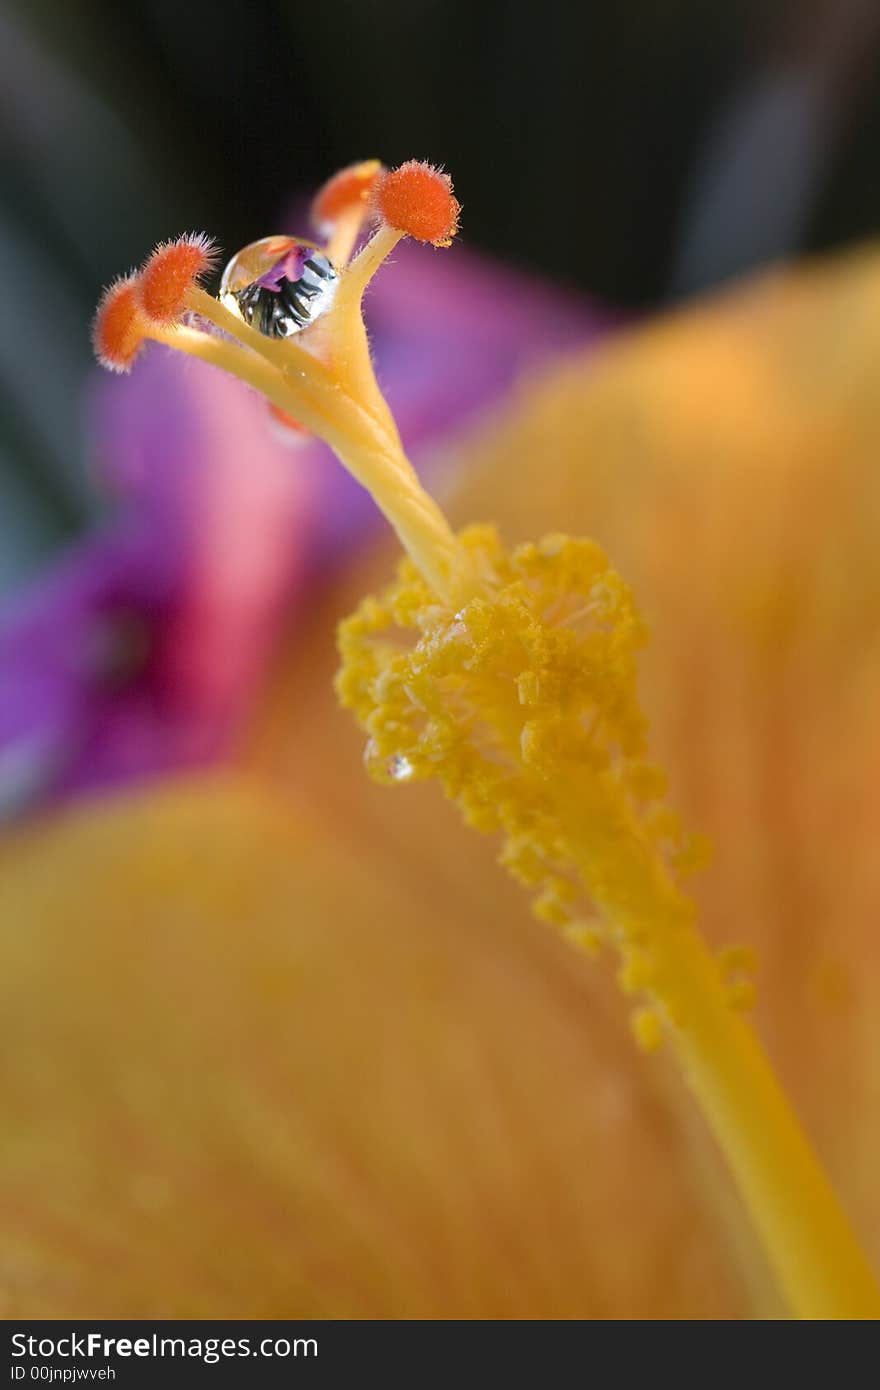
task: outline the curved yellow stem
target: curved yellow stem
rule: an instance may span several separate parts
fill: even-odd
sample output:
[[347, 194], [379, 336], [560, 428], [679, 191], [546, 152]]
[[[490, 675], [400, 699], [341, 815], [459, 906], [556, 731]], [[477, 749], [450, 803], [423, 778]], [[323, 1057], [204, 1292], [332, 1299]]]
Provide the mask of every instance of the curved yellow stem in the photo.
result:
[[[725, 1159], [769, 1263], [795, 1316], [807, 1319], [880, 1319], [880, 1288], [833, 1189], [799, 1123], [753, 1029], [732, 1007], [716, 960], [692, 920], [690, 908], [658, 856], [643, 839], [634, 820], [618, 825], [619, 838], [627, 840], [621, 876], [608, 875], [595, 846], [595, 823], [611, 822], [610, 809], [590, 800], [577, 781], [555, 787], [560, 819], [568, 832], [573, 859], [610, 922], [619, 928], [618, 943], [624, 954], [638, 935], [651, 967], [641, 987], [654, 1002], [686, 1080]], [[634, 919], [630, 902], [639, 901], [647, 919]]]
[[330, 351], [334, 370], [347, 393], [361, 402], [389, 437], [401, 448], [396, 422], [376, 381], [362, 309], [363, 295], [372, 277], [401, 240], [403, 233], [384, 225], [379, 227], [342, 276], [329, 320]]
[[682, 1024], [670, 1028], [671, 1040], [688, 1083], [724, 1155], [757, 1234], [793, 1313], [804, 1319], [880, 1319], [880, 1291], [867, 1260], [752, 1028], [728, 1006], [713, 957], [696, 931], [684, 929], [653, 951], [659, 972], [667, 977], [680, 1005]]
[[459, 543], [442, 511], [423, 487], [396, 439], [387, 437], [374, 417], [332, 383], [299, 381], [244, 347], [184, 326], [163, 329], [153, 326], [147, 336], [237, 376], [327, 442], [356, 479], [367, 488], [404, 546], [440, 598], [451, 605], [459, 601], [466, 569]]

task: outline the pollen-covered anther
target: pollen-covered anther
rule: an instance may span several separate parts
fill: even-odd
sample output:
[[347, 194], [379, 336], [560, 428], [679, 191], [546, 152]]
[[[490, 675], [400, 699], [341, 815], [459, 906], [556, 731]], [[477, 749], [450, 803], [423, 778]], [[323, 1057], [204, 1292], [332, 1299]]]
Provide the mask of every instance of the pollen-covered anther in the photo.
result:
[[215, 265], [217, 253], [214, 243], [203, 234], [186, 234], [176, 239], [159, 245], [145, 263], [138, 280], [138, 291], [141, 308], [148, 318], [161, 324], [172, 324], [178, 322], [186, 307], [187, 294]]
[[365, 218], [370, 211], [370, 204], [378, 181], [383, 172], [383, 166], [379, 160], [374, 159], [352, 164], [342, 169], [321, 188], [312, 204], [312, 221], [322, 235], [328, 236], [340, 220], [358, 212]]
[[457, 232], [460, 206], [454, 195], [451, 179], [439, 169], [424, 162], [412, 160], [385, 174], [377, 183], [374, 198], [376, 212], [388, 225], [420, 241], [430, 243], [437, 247], [448, 246]]
[[138, 303], [137, 278], [133, 273], [115, 280], [102, 294], [92, 326], [92, 341], [98, 361], [110, 371], [125, 373], [129, 371], [144, 341], [147, 326]]

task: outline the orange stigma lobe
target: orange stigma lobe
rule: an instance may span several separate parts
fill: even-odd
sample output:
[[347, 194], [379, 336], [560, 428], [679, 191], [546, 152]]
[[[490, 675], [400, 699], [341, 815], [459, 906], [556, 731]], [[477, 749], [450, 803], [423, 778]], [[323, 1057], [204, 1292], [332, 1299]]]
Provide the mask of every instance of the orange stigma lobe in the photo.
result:
[[317, 228], [326, 236], [343, 216], [360, 209], [364, 215], [368, 214], [370, 201], [383, 167], [380, 161], [375, 159], [352, 164], [344, 168], [331, 178], [319, 191], [312, 204], [312, 219]]
[[136, 275], [128, 275], [117, 280], [106, 289], [100, 300], [92, 328], [92, 341], [96, 355], [103, 366], [113, 372], [128, 373], [143, 343], [146, 327], [138, 302]]
[[375, 195], [375, 209], [387, 224], [419, 241], [430, 243], [437, 247], [448, 246], [457, 232], [460, 205], [455, 197], [449, 176], [427, 163], [412, 160], [387, 173], [379, 180]]
[[210, 239], [201, 234], [190, 234], [158, 246], [146, 262], [139, 277], [139, 301], [142, 309], [149, 319], [162, 324], [173, 324], [179, 320], [186, 306], [187, 292], [214, 266], [217, 251]]

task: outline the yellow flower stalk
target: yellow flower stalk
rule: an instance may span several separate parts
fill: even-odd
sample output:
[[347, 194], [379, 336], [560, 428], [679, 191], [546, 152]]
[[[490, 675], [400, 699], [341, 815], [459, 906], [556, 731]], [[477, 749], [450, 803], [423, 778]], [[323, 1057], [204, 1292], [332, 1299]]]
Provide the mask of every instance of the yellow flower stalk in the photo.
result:
[[[634, 1035], [646, 1051], [668, 1041], [726, 1161], [792, 1313], [805, 1318], [880, 1317], [880, 1296], [872, 1272], [743, 1012], [754, 999], [751, 955], [735, 946], [715, 958], [701, 936], [681, 881], [702, 861], [703, 845], [685, 832], [665, 801], [665, 778], [646, 756], [646, 722], [637, 696], [638, 652], [646, 633], [630, 591], [595, 543], [555, 534], [508, 552], [492, 527], [471, 527], [457, 537], [409, 464], [372, 369], [361, 304], [369, 280], [404, 234], [445, 246], [455, 234], [459, 209], [445, 174], [412, 162], [389, 174], [371, 161], [338, 175], [317, 200], [326, 246], [271, 239], [274, 260], [258, 278], [215, 300], [195, 282], [211, 265], [205, 239], [190, 237], [159, 249], [139, 274], [110, 287], [95, 324], [96, 347], [106, 365], [126, 370], [149, 337], [220, 366], [256, 388], [283, 414], [325, 440], [374, 498], [407, 551], [395, 583], [341, 625], [338, 693], [368, 734], [366, 764], [376, 779], [393, 784], [436, 777], [473, 828], [502, 836], [501, 862], [534, 894], [535, 911], [582, 949], [615, 953], [620, 987], [632, 1002]], [[380, 224], [354, 259], [344, 265], [369, 214]]]

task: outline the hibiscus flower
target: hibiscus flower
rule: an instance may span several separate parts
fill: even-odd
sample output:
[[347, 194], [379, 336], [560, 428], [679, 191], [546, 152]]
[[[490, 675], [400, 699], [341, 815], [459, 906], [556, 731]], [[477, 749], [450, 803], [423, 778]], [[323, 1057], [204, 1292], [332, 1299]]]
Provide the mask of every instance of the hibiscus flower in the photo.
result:
[[[525, 917], [518, 895], [426, 785], [391, 794], [350, 777], [356, 737], [326, 692], [334, 658], [321, 610], [258, 719], [238, 769], [72, 810], [8, 840], [0, 867], [0, 903], [26, 931], [7, 938], [5, 1014], [17, 1040], [7, 1084], [14, 1114], [6, 1166], [14, 1228], [15, 1314], [439, 1317], [740, 1316], [779, 1311], [761, 1251], [669, 1060], [636, 1053], [606, 973]], [[646, 969], [694, 943], [671, 873], [688, 851], [675, 819], [648, 820], [633, 854], [631, 822], [660, 792], [642, 761], [632, 655], [640, 629], [632, 599], [596, 548], [555, 541], [502, 554], [485, 531], [460, 541], [400, 463], [394, 492], [369, 441], [394, 454], [393, 429], [355, 339], [341, 379], [364, 413], [332, 410], [320, 372], [291, 353], [257, 366], [200, 329], [158, 326], [134, 301], [125, 333], [175, 342], [239, 373], [326, 434], [370, 486], [413, 558], [395, 592], [365, 605], [345, 630], [343, 696], [370, 728], [369, 760], [387, 781], [415, 783], [435, 771], [483, 829], [500, 819], [510, 865], [528, 877], [528, 838], [546, 859], [548, 817], [561, 815], [552, 854], [571, 853], [600, 911], [593, 926], [567, 914], [567, 894], [541, 870], [544, 912], [584, 944], [622, 947], [625, 987], [654, 1001], [635, 1021], [643, 1045], [665, 1040], [688, 1064], [775, 1274], [797, 1312], [872, 1315], [871, 1276], [749, 1033], [728, 1007], [749, 1004], [750, 946], [770, 960], [761, 1024], [797, 1099], [820, 1046], [853, 1063], [846, 1087], [811, 1073], [812, 1114], [826, 1104], [828, 1125], [810, 1124], [866, 1246], [877, 1248], [870, 1192], [869, 970], [856, 977], [844, 940], [869, 963], [870, 856], [856, 853], [868, 828], [875, 655], [853, 638], [871, 622], [869, 326], [835, 359], [833, 328], [869, 299], [878, 271], [871, 256], [837, 272], [770, 284], [634, 336], [597, 367], [578, 360], [544, 379], [474, 448], [453, 506], [465, 516], [492, 514], [512, 539], [564, 523], [636, 556], [632, 578], [656, 630], [642, 693], [684, 810], [701, 806], [722, 847], [699, 895], [708, 938], [745, 943], [699, 980], [707, 1002]], [[507, 734], [514, 706], [555, 708], [578, 688], [602, 714], [595, 764], [579, 724], [565, 724], [579, 757], [530, 724], [518, 765]], [[344, 614], [386, 566], [387, 553], [354, 560], [323, 600], [324, 616]], [[832, 914], [817, 855], [828, 835], [851, 892]], [[374, 633], [416, 622], [430, 681], [408, 647], [374, 642]], [[732, 1117], [713, 1113], [716, 1056], [732, 1058]], [[542, 661], [519, 669], [514, 705], [498, 680], [516, 642]], [[401, 205], [388, 198], [366, 263], [393, 244]], [[568, 774], [593, 796], [589, 819], [574, 837]], [[794, 937], [757, 867], [793, 889]], [[810, 508], [805, 540], [786, 515], [794, 480]], [[575, 635], [542, 636], [534, 596]], [[249, 340], [187, 285], [188, 307]], [[506, 755], [514, 792], [505, 791], [486, 749]], [[444, 242], [456, 217], [418, 229]], [[779, 1154], [795, 1154], [787, 1184], [776, 1180]], [[801, 1259], [813, 1241], [828, 1258], [815, 1267]], [[460, 702], [474, 698], [479, 742]], [[449, 741], [452, 703], [464, 742]], [[588, 612], [569, 606], [578, 584]]]

